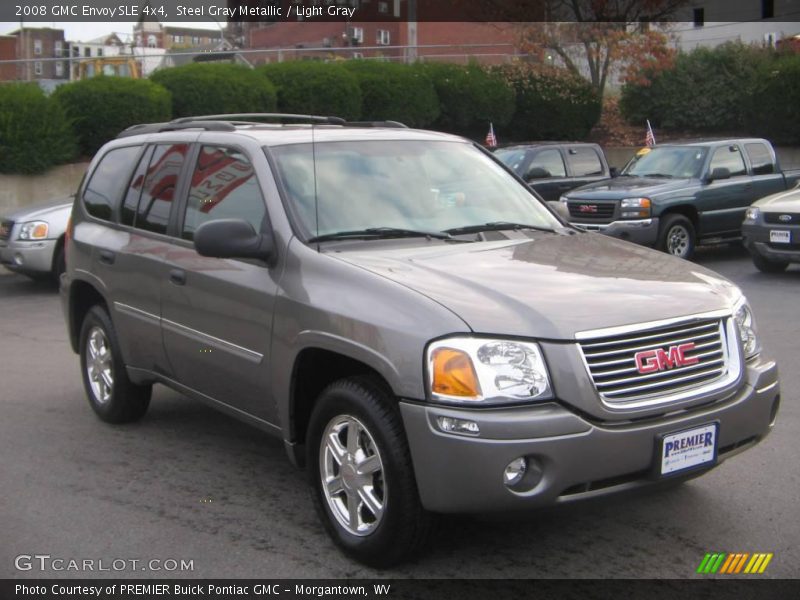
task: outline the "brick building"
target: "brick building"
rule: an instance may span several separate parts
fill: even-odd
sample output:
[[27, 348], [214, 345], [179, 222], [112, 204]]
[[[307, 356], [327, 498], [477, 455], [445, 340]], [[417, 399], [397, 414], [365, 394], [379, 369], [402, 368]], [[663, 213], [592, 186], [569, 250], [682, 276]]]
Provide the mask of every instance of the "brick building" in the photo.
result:
[[[15, 67], [15, 79], [23, 81], [62, 80], [69, 80], [68, 57], [68, 51], [63, 29], [39, 28], [30, 28], [26, 27], [11, 32], [4, 37], [13, 37], [15, 41], [15, 59], [27, 61], [18, 63]], [[4, 47], [9, 43], [5, 42]]]
[[[13, 60], [17, 60], [17, 37], [9, 35], [0, 35], [0, 61]], [[0, 81], [12, 81], [16, 79], [17, 75], [17, 65], [12, 63], [0, 63]]]

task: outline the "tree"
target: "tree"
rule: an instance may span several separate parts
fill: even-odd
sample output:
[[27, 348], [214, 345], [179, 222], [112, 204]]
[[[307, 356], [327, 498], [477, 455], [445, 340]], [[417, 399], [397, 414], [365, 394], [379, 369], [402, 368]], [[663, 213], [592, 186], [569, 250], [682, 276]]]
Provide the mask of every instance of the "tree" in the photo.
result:
[[[612, 71], [618, 71], [624, 80], [641, 79], [644, 73], [654, 73], [671, 66], [674, 52], [668, 45], [669, 38], [664, 23], [680, 8], [687, 4], [689, 0], [540, 0], [538, 5], [543, 6], [544, 18], [540, 22], [519, 23], [520, 40], [522, 49], [541, 58], [541, 68], [552, 68], [559, 62], [572, 73], [587, 78], [600, 97], [604, 92]], [[485, 0], [494, 4], [496, 18], [514, 20], [519, 15], [508, 11], [509, 0]]]

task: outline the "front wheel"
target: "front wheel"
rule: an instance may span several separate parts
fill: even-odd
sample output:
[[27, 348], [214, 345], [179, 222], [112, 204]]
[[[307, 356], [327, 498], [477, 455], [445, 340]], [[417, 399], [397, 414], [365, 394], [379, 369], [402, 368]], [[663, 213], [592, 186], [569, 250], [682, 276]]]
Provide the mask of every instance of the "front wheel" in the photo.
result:
[[315, 506], [329, 534], [344, 552], [369, 566], [386, 567], [410, 558], [423, 546], [432, 522], [432, 516], [421, 507], [409, 451], [395, 399], [376, 382], [366, 377], [354, 377], [335, 382], [323, 391], [317, 401], [309, 423], [307, 451], [307, 464]]
[[677, 257], [689, 260], [693, 254], [695, 246], [695, 230], [693, 225], [687, 217], [679, 214], [668, 214], [662, 218], [657, 245], [658, 249]]
[[788, 266], [788, 262], [770, 260], [753, 251], [751, 255], [754, 264], [759, 271], [767, 273], [780, 273], [786, 270]]

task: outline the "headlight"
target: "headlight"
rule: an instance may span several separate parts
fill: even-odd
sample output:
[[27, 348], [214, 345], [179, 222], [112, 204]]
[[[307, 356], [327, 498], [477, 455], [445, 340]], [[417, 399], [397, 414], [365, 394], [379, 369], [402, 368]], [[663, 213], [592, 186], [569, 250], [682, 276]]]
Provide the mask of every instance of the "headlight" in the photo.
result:
[[564, 204], [565, 204], [568, 202], [568, 198], [565, 196], [560, 196], [559, 201]]
[[18, 239], [23, 240], [30, 240], [43, 239], [47, 238], [48, 232], [48, 223], [41, 221], [34, 221], [22, 224], [18, 235]]
[[760, 212], [759, 208], [755, 207], [747, 207], [745, 214], [745, 221], [755, 221], [758, 219]]
[[736, 305], [734, 309], [734, 317], [742, 342], [745, 359], [751, 358], [757, 355], [761, 350], [757, 335], [757, 330], [754, 317], [751, 309], [745, 298], [743, 297]]
[[442, 402], [492, 404], [549, 399], [553, 397], [548, 374], [540, 348], [536, 343], [505, 340], [498, 340], [462, 337], [439, 340], [429, 345], [427, 352], [428, 379], [433, 398]]
[[651, 199], [643, 197], [639, 197], [637, 198], [630, 198], [622, 199], [620, 206], [622, 210], [621, 215], [622, 218], [648, 218], [651, 214]]

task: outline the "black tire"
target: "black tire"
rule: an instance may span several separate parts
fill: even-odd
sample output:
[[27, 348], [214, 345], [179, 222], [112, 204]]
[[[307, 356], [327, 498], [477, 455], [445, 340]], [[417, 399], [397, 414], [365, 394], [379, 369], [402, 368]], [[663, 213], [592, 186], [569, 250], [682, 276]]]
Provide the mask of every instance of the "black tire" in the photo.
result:
[[[132, 422], [140, 419], [146, 412], [149, 405], [152, 389], [152, 385], [136, 385], [129, 380], [122, 358], [115, 330], [106, 310], [101, 306], [95, 305], [88, 312], [82, 323], [79, 341], [79, 349], [82, 378], [88, 401], [95, 413], [105, 422], [117, 424]], [[90, 361], [97, 378], [90, 377], [89, 371]], [[93, 354], [99, 358], [93, 359], [89, 357]]]
[[753, 263], [759, 271], [766, 273], [781, 273], [785, 271], [788, 266], [788, 262], [770, 260], [755, 252], [754, 251], [751, 255]]
[[60, 240], [56, 248], [54, 255], [51, 276], [57, 286], [60, 284], [60, 276], [66, 271], [64, 241]]
[[[379, 383], [367, 377], [353, 377], [332, 383], [319, 396], [311, 416], [307, 437], [307, 468], [315, 507], [326, 529], [334, 541], [346, 554], [369, 566], [383, 568], [405, 561], [418, 554], [424, 545], [433, 523], [433, 516], [421, 506], [409, 450], [396, 401]], [[352, 426], [357, 433], [360, 454], [354, 453], [354, 457], [367, 457], [380, 465], [380, 473], [359, 474], [361, 462], [349, 462], [350, 453], [335, 461], [327, 440], [332, 436], [349, 434]], [[349, 510], [349, 517], [342, 514], [350, 498], [356, 498], [355, 522], [363, 521], [364, 531], [357, 533], [339, 520], [353, 522], [353, 512]], [[341, 491], [329, 494], [323, 490], [323, 476], [338, 469]], [[376, 514], [363, 499], [360, 481], [365, 480], [370, 496], [382, 502], [381, 516], [376, 518]]]
[[657, 245], [658, 249], [674, 256], [688, 260], [693, 256], [696, 242], [696, 235], [694, 227], [691, 221], [686, 217], [680, 214], [667, 214], [661, 220]]

